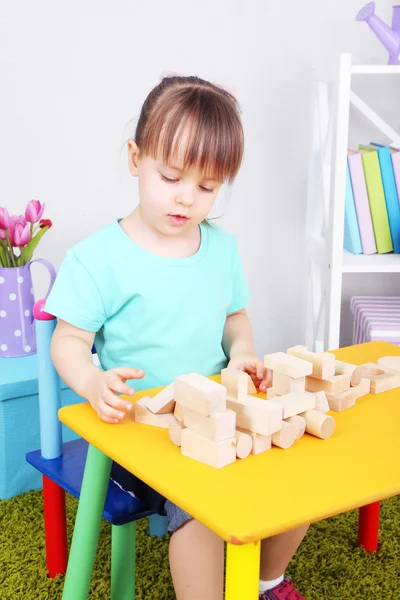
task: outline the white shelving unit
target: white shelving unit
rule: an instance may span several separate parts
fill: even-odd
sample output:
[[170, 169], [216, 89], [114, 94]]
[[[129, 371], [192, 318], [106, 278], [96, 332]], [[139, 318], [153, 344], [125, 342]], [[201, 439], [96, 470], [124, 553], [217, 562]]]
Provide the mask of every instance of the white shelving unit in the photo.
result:
[[[380, 255], [376, 254], [372, 255], [354, 255], [344, 250], [343, 255], [342, 273], [400, 273], [400, 254], [392, 254]], [[400, 289], [400, 279], [399, 281], [399, 291]]]
[[[355, 76], [387, 76], [400, 75], [400, 66], [366, 65], [353, 65], [351, 54], [341, 54], [335, 65], [324, 64], [314, 69], [312, 138], [309, 167], [307, 198], [307, 286], [306, 343], [308, 347], [320, 351], [339, 347], [341, 306], [343, 277], [353, 273], [400, 273], [400, 255], [391, 254], [379, 255], [353, 255], [343, 250], [346, 168], [350, 113], [350, 105], [354, 106], [386, 136], [388, 145], [400, 146], [400, 135], [361, 99], [351, 88]], [[400, 275], [397, 283], [400, 290]]]

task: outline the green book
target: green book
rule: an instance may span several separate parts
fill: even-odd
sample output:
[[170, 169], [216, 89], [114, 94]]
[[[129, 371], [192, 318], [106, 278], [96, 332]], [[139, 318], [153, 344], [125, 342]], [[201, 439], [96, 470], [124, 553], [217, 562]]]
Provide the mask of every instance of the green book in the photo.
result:
[[393, 247], [389, 223], [384, 191], [378, 155], [377, 151], [360, 150], [362, 159], [369, 202], [377, 250], [379, 254], [393, 252]]

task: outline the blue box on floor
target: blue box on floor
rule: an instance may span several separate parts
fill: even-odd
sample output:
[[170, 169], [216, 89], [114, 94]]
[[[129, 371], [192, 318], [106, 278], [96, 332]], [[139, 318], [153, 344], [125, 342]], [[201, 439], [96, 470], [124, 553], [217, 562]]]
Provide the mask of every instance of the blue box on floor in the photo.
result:
[[[42, 488], [41, 474], [26, 462], [25, 456], [27, 452], [40, 448], [39, 411], [37, 369], [37, 354], [19, 358], [0, 358], [0, 499], [7, 499], [33, 489], [37, 490]], [[62, 406], [79, 403], [84, 401], [63, 382], [61, 382], [61, 400]], [[78, 438], [76, 434], [63, 425], [63, 442]]]

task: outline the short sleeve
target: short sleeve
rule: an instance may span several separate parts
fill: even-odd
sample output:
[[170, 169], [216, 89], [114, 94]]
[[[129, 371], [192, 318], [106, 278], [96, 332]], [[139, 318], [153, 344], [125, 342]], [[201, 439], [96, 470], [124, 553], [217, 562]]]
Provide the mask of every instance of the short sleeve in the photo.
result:
[[61, 265], [53, 287], [45, 303], [45, 311], [81, 329], [92, 332], [98, 332], [106, 320], [105, 312], [102, 299], [95, 281], [87, 269], [77, 257], [73, 250], [69, 250], [66, 255]]
[[227, 316], [244, 308], [250, 303], [251, 295], [244, 271], [242, 262], [239, 251], [238, 245], [235, 238], [231, 251], [232, 279], [231, 285], [232, 287], [232, 295], [231, 302], [227, 310]]

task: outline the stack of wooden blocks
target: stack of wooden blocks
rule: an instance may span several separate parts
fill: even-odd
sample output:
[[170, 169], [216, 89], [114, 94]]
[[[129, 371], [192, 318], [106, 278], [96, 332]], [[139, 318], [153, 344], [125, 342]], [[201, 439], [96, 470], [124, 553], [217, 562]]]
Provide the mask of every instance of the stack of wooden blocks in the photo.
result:
[[326, 352], [320, 353], [309, 352], [305, 346], [296, 346], [287, 350], [265, 356], [264, 365], [273, 372], [273, 386], [268, 389], [266, 400], [259, 396], [249, 375], [241, 371], [227, 368], [221, 371], [221, 384], [197, 373], [181, 375], [154, 397], [144, 397], [135, 404], [135, 420], [140, 423], [167, 428], [172, 442], [181, 448], [182, 454], [212, 467], [220, 468], [235, 462], [237, 458], [246, 458], [250, 453], [257, 455], [270, 449], [272, 445], [285, 449], [291, 447], [305, 432], [324, 440], [332, 436], [335, 428], [335, 420], [327, 411], [341, 411], [354, 405], [357, 399], [369, 393], [377, 393], [400, 386], [400, 372], [385, 366], [369, 363], [360, 367], [335, 360], [335, 355]]
[[[305, 346], [296, 346], [287, 350], [288, 355], [311, 362], [313, 366], [313, 372], [306, 376], [304, 381], [305, 391], [320, 394], [325, 393], [331, 411], [340, 412], [355, 405], [357, 399], [370, 393], [376, 394], [396, 388], [400, 386], [400, 373], [382, 364], [368, 363], [359, 366], [336, 360], [333, 354], [327, 352], [317, 353], [309, 352]], [[282, 394], [282, 387], [276, 386], [274, 373], [273, 387], [268, 392], [268, 399], [275, 394]], [[272, 364], [266, 356], [265, 366]]]

